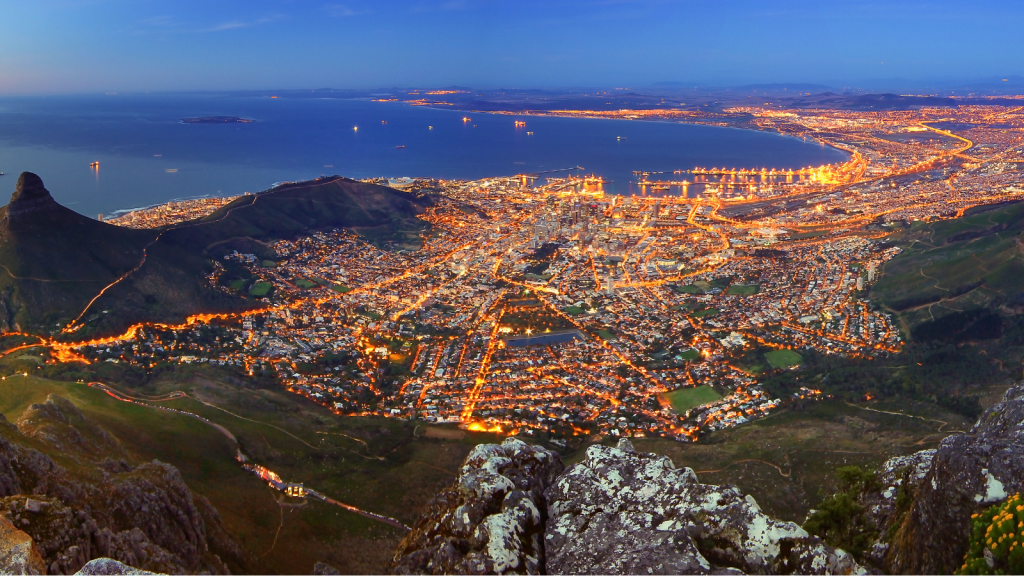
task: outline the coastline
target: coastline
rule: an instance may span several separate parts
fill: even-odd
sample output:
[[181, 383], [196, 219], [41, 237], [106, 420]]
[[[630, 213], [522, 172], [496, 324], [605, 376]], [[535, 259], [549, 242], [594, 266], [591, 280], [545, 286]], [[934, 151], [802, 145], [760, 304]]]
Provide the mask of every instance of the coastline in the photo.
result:
[[[428, 109], [469, 114], [481, 114], [497, 116], [520, 116], [588, 120], [602, 120], [672, 124], [679, 124], [717, 128], [722, 128], [770, 134], [785, 138], [799, 139], [798, 137], [753, 125], [740, 126], [735, 123], [721, 122], [700, 122], [661, 117], [649, 118], [629, 118], [599, 115], [601, 111], [580, 111], [584, 112], [593, 112], [594, 115], [579, 116], [564, 114], [553, 114], [541, 111], [490, 111], [442, 108], [429, 105], [414, 105], [407, 102], [394, 102], [416, 108], [430, 108]], [[850, 152], [830, 142], [814, 137], [813, 141], [846, 155], [848, 161], [852, 156]]]

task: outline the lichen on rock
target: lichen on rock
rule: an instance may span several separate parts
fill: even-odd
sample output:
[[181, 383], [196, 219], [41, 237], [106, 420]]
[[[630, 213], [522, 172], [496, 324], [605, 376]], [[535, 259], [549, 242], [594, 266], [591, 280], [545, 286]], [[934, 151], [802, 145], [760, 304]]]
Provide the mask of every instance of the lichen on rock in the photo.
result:
[[701, 485], [692, 470], [676, 468], [668, 457], [636, 452], [628, 440], [621, 440], [616, 448], [595, 445], [587, 449], [586, 458], [566, 471], [547, 493], [549, 519], [545, 532], [545, 551], [549, 573], [612, 573], [683, 574], [704, 573], [731, 568], [750, 573], [856, 573], [864, 571], [849, 554], [829, 547], [793, 523], [775, 520], [763, 514], [753, 498], [730, 486]]
[[1002, 401], [988, 408], [969, 432], [948, 436], [940, 444], [920, 484], [912, 505], [898, 526], [886, 558], [886, 569], [896, 573], [950, 573], [960, 567], [967, 549], [971, 514], [982, 510], [1014, 493], [1024, 491], [1024, 385], [1016, 385], [1007, 391]]
[[621, 440], [617, 447], [590, 446], [583, 461], [564, 471], [557, 454], [510, 438], [501, 445], [478, 445], [468, 456], [453, 487], [437, 497], [398, 550], [391, 570], [396, 573], [556, 573], [696, 574], [737, 572], [832, 574], [863, 573], [863, 569], [847, 553], [829, 547], [793, 523], [774, 520], [764, 515], [753, 498], [730, 486], [701, 485], [691, 469], [677, 467], [666, 457], [636, 452], [628, 440]]
[[546, 508], [544, 493], [564, 467], [556, 454], [542, 447], [532, 446], [512, 437], [499, 445], [477, 445], [467, 457], [454, 485], [431, 501], [427, 511], [400, 545], [390, 570], [400, 574], [427, 573], [431, 574], [454, 573], [538, 574], [543, 572], [543, 547], [541, 539]]

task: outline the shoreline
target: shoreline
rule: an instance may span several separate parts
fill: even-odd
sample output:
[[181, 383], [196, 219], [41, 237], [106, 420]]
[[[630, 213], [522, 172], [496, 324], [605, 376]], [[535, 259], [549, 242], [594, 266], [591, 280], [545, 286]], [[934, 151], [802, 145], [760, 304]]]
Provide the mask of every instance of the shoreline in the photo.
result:
[[[575, 116], [555, 114], [539, 111], [490, 111], [441, 108], [428, 105], [414, 106], [406, 102], [394, 102], [398, 104], [405, 104], [411, 107], [469, 114], [483, 114], [495, 116], [524, 116], [550, 118], [587, 120], [604, 120], [630, 122], [640, 122], [678, 124], [716, 128], [730, 129], [770, 134], [784, 138], [801, 139], [781, 132], [763, 129], [753, 126], [741, 126], [725, 123], [720, 124], [690, 121], [667, 118], [624, 118], [605, 116]], [[848, 157], [844, 160], [849, 160], [852, 155], [848, 152], [828, 142], [818, 139], [813, 139], [813, 141], [831, 149], [842, 153]], [[601, 111], [592, 111], [599, 114]]]

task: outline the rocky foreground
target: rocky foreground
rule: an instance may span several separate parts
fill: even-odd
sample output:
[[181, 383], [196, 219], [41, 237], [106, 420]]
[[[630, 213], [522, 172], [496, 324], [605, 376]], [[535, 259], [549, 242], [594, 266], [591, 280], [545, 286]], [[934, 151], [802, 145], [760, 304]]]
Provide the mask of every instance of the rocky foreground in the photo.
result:
[[499, 445], [480, 445], [468, 456], [455, 486], [438, 497], [395, 554], [394, 573], [554, 573], [663, 574], [707, 573], [724, 570], [763, 573], [864, 573], [848, 553], [829, 547], [793, 523], [774, 520], [763, 514], [754, 499], [735, 488], [700, 484], [692, 470], [676, 468], [668, 457], [636, 452], [628, 440], [621, 440], [617, 447], [590, 446], [585, 460], [565, 471], [556, 453], [511, 438]]
[[701, 484], [692, 470], [677, 467], [666, 457], [636, 452], [628, 440], [621, 440], [616, 447], [590, 446], [584, 460], [566, 469], [557, 454], [510, 437], [500, 445], [478, 445], [467, 458], [453, 487], [437, 496], [397, 550], [391, 568], [392, 573], [606, 574], [751, 574], [953, 573], [962, 563], [967, 546], [971, 514], [1024, 489], [1024, 387], [1010, 388], [1002, 402], [988, 409], [969, 433], [947, 436], [938, 448], [891, 459], [876, 474], [877, 482], [858, 496], [858, 502], [877, 539], [859, 562], [843, 550], [833, 548], [794, 523], [776, 520], [762, 513], [755, 500], [735, 487]]
[[[175, 467], [155, 461], [134, 466], [118, 456], [125, 454], [118, 440], [86, 418], [72, 402], [52, 394], [44, 403], [31, 405], [14, 425], [0, 415], [0, 573], [47, 574], [71, 574], [90, 564], [89, 570], [143, 570], [166, 573], [229, 573], [225, 559], [244, 565], [244, 554], [223, 529], [216, 509], [203, 497], [192, 493]], [[103, 572], [86, 573], [137, 573], [141, 572]]]

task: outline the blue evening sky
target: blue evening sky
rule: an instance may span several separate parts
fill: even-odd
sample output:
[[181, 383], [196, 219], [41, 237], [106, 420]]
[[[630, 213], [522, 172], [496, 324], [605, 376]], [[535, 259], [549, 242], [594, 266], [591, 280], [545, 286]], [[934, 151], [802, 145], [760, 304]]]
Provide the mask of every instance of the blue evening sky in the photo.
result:
[[460, 85], [478, 87], [642, 86], [663, 80], [721, 85], [769, 82], [812, 82], [845, 86], [876, 78], [971, 79], [1024, 73], [1024, 2], [899, 2], [816, 1], [556, 0], [324, 0], [0, 0], [0, 94], [333, 87], [348, 88]]

